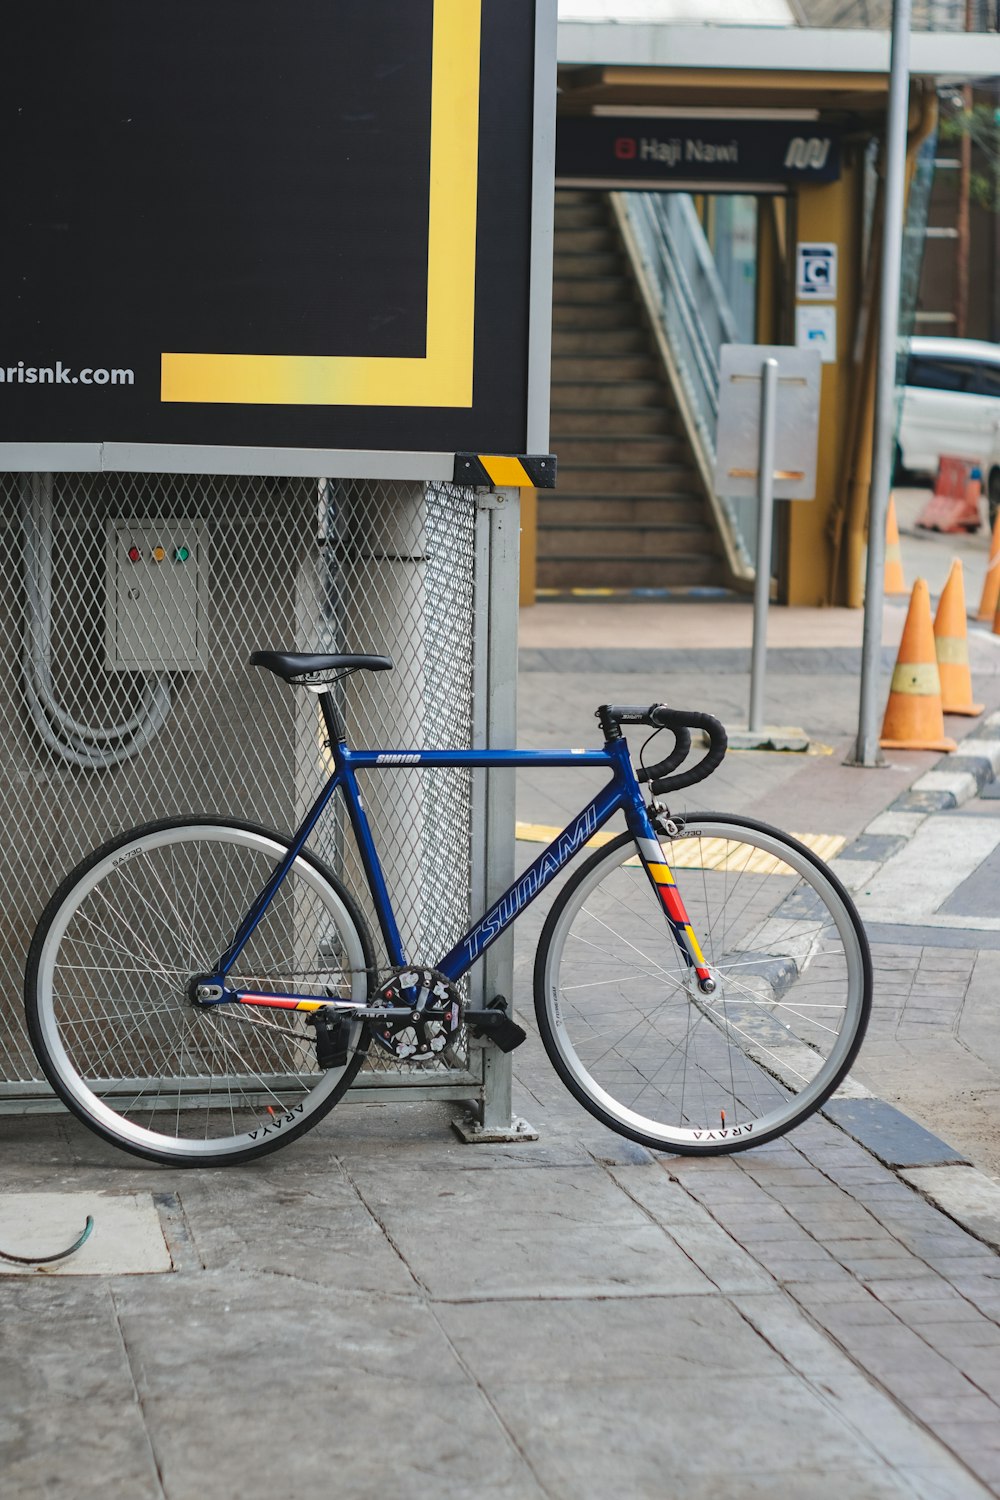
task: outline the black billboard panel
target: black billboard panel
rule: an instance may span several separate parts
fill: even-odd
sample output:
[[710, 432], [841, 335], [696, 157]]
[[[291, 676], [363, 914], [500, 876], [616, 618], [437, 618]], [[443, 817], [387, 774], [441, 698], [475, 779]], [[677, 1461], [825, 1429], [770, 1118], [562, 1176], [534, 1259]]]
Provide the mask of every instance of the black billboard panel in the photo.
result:
[[0, 208], [0, 444], [127, 443], [421, 452], [524, 451], [526, 436], [536, 0], [189, 0], [97, 0], [83, 7], [36, 0], [2, 22], [0, 118], [5, 145], [5, 190]]

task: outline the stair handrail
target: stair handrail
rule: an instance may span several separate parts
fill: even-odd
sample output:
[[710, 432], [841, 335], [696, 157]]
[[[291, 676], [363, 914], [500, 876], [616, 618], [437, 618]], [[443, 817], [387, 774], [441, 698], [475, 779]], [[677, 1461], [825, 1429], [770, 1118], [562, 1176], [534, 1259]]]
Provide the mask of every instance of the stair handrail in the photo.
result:
[[659, 313], [667, 334], [681, 334], [681, 347], [678, 352], [687, 356], [683, 368], [702, 438], [708, 452], [714, 456], [714, 429], [718, 406], [718, 373], [711, 346], [696, 310], [696, 300], [690, 282], [652, 194], [633, 194], [627, 200], [627, 212], [636, 232], [645, 267], [660, 290]]
[[714, 480], [720, 373], [720, 350], [723, 343], [743, 341], [690, 195], [631, 192], [612, 194], [612, 203], [681, 413], [731, 573], [742, 582], [754, 578], [755, 535], [751, 510], [716, 494]]

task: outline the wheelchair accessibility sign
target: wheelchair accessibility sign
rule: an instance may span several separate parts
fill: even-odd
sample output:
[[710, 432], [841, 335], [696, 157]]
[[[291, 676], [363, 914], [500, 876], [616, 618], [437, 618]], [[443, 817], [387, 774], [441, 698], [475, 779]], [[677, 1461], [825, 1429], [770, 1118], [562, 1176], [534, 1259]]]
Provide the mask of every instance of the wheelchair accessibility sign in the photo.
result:
[[798, 242], [797, 250], [796, 296], [798, 300], [831, 301], [836, 300], [837, 288], [837, 244], [828, 242]]

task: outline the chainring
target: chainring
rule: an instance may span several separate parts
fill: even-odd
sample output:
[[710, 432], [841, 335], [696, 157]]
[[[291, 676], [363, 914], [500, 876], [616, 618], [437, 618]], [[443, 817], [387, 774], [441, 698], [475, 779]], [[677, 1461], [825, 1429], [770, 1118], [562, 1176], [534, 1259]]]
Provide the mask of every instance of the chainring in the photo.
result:
[[380, 1045], [399, 1060], [414, 1064], [431, 1063], [456, 1047], [463, 1025], [463, 1003], [457, 987], [439, 971], [423, 966], [408, 966], [394, 969], [368, 1002], [372, 1008], [405, 1006], [411, 1008], [407, 1017], [373, 1017], [370, 1021], [371, 1034]]

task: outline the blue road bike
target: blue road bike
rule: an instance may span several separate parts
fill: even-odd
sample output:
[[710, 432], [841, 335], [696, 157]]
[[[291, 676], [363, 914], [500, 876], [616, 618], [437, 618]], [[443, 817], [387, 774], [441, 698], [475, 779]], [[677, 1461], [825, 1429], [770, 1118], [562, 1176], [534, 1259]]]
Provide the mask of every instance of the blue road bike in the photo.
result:
[[[661, 706], [598, 708], [604, 746], [590, 751], [351, 749], [333, 687], [348, 673], [391, 669], [385, 656], [258, 652], [250, 662], [318, 694], [334, 770], [293, 836], [221, 817], [195, 816], [149, 823], [111, 840], [78, 865], [54, 892], [34, 934], [26, 969], [26, 1021], [38, 1059], [56, 1093], [85, 1124], [118, 1147], [155, 1161], [193, 1166], [238, 1163], [266, 1153], [308, 1131], [343, 1097], [373, 1047], [416, 1066], [459, 1053], [469, 1033], [511, 1050], [526, 1038], [501, 996], [481, 1010], [466, 1005], [460, 982], [485, 951], [584, 848], [595, 846], [563, 882], [539, 938], [534, 973], [535, 1014], [542, 1042], [559, 1075], [581, 1104], [608, 1127], [653, 1148], [692, 1155], [734, 1152], [780, 1135], [810, 1115], [844, 1080], [861, 1043], [871, 1003], [871, 960], [862, 924], [848, 894], [827, 866], [798, 840], [757, 821], [726, 814], [671, 814], [661, 797], [708, 777], [726, 754], [725, 730], [713, 716]], [[358, 771], [395, 767], [601, 768], [608, 782], [445, 955], [406, 954], [358, 785]], [[305, 846], [337, 793], [344, 801], [389, 963], [380, 969], [366, 921], [341, 879]], [[632, 726], [673, 735], [669, 755], [635, 770], [623, 730]], [[693, 729], [707, 734], [708, 750], [686, 771]], [[600, 832], [620, 812], [628, 830], [616, 836]]]

